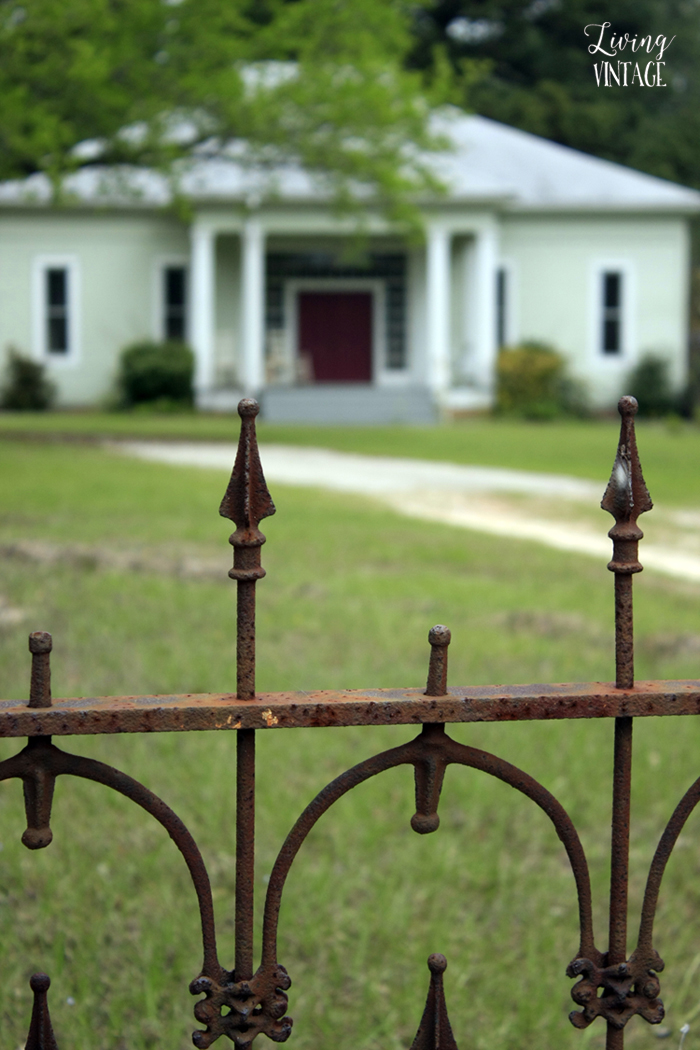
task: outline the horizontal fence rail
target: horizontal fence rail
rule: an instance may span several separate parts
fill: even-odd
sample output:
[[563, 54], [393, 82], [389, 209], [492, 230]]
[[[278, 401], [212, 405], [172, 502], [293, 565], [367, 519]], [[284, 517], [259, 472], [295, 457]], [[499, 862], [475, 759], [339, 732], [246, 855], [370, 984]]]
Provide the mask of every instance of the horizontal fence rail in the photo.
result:
[[[601, 506], [613, 516], [613, 555], [608, 567], [614, 575], [616, 682], [455, 688], [447, 685], [449, 630], [441, 625], [432, 628], [426, 688], [271, 693], [258, 694], [255, 685], [255, 609], [257, 581], [263, 577], [261, 521], [276, 512], [262, 472], [255, 434], [256, 402], [247, 398], [240, 402], [241, 432], [236, 462], [219, 512], [237, 526], [229, 539], [235, 555], [229, 575], [237, 584], [237, 693], [51, 699], [50, 672], [51, 635], [43, 631], [30, 634], [31, 670], [29, 701], [0, 700], [0, 736], [29, 738], [23, 750], [0, 764], [0, 780], [22, 779], [27, 825], [21, 840], [28, 849], [46, 848], [52, 840], [51, 810], [56, 777], [67, 775], [88, 779], [117, 791], [141, 807], [168, 831], [188, 868], [200, 911], [203, 966], [190, 985], [198, 1028], [192, 1035], [194, 1045], [204, 1050], [223, 1035], [243, 1050], [261, 1034], [279, 1043], [289, 1039], [293, 1021], [287, 1013], [291, 979], [277, 957], [277, 933], [285, 880], [303, 843], [319, 819], [348, 792], [369, 779], [401, 765], [413, 766], [415, 786], [414, 832], [427, 835], [439, 827], [438, 806], [446, 767], [452, 763], [479, 770], [519, 790], [549, 817], [566, 851], [577, 893], [580, 936], [578, 951], [567, 967], [576, 1008], [569, 1016], [574, 1027], [584, 1029], [599, 1017], [606, 1023], [606, 1050], [623, 1050], [625, 1025], [635, 1014], [654, 1025], [664, 1018], [658, 975], [665, 965], [653, 946], [654, 917], [665, 867], [685, 823], [700, 800], [700, 777], [680, 800], [661, 837], [648, 874], [636, 945], [628, 955], [629, 832], [633, 718], [700, 713], [700, 681], [634, 682], [632, 577], [640, 571], [638, 517], [653, 507], [640, 467], [634, 429], [635, 399], [620, 399], [621, 433], [612, 472]], [[219, 960], [209, 875], [194, 838], [175, 813], [141, 783], [102, 762], [69, 754], [52, 743], [52, 736], [214, 730], [235, 730], [237, 751], [236, 823], [235, 960], [230, 971]], [[614, 718], [610, 894], [607, 949], [596, 947], [588, 863], [578, 833], [561, 803], [530, 775], [499, 757], [455, 741], [445, 732], [448, 723]], [[392, 725], [420, 725], [415, 739], [361, 762], [329, 783], [303, 811], [281, 847], [271, 873], [265, 902], [260, 965], [254, 967], [255, 731], [290, 727]], [[427, 999], [411, 1050], [456, 1050], [443, 990], [444, 956], [434, 953], [428, 960], [430, 975]], [[40, 972], [30, 978], [34, 999], [26, 1050], [56, 1050], [47, 1001], [50, 977]]]

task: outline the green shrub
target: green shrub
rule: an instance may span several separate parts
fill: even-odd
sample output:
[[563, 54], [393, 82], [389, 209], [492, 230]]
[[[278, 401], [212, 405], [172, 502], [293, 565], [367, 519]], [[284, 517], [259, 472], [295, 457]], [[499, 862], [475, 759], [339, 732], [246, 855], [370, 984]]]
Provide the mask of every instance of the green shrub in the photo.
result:
[[556, 351], [544, 343], [529, 341], [513, 347], [502, 347], [497, 362], [497, 392], [496, 409], [499, 413], [517, 415], [529, 419], [550, 419], [567, 412], [578, 416], [587, 415], [587, 400], [584, 387], [580, 382], [566, 375], [564, 358]]
[[46, 410], [50, 408], [55, 398], [55, 386], [46, 378], [44, 365], [22, 355], [15, 348], [10, 348], [5, 375], [5, 382], [0, 390], [0, 407], [7, 410], [24, 411]]
[[640, 416], [655, 417], [664, 416], [679, 410], [679, 399], [674, 395], [669, 378], [669, 362], [662, 357], [652, 354], [646, 354], [628, 375], [626, 383], [626, 392], [631, 394], [638, 400]]
[[190, 348], [183, 344], [175, 341], [159, 343], [152, 341], [143, 341], [126, 347], [121, 353], [118, 385], [122, 404], [126, 406], [148, 403], [171, 404], [181, 406], [191, 406], [194, 400], [193, 391], [194, 356]]

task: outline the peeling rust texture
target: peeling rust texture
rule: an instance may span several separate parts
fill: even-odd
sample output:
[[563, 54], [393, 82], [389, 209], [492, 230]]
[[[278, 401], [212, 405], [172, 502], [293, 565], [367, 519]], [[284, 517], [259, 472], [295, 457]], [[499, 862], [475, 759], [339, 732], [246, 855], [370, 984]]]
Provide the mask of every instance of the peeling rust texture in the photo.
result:
[[631, 690], [619, 690], [614, 683], [576, 683], [450, 688], [445, 696], [429, 697], [419, 688], [365, 690], [261, 693], [252, 701], [240, 701], [232, 694], [187, 694], [55, 699], [50, 709], [30, 709], [24, 701], [0, 700], [0, 737], [223, 730], [370, 725], [422, 724], [428, 722], [535, 721], [539, 720], [700, 714], [700, 680], [638, 681]]

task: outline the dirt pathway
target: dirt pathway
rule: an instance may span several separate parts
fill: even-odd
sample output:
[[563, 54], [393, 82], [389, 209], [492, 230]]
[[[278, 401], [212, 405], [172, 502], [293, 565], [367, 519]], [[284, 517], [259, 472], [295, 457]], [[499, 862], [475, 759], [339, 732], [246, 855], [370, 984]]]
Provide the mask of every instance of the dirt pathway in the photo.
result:
[[[370, 497], [409, 517], [439, 522], [494, 535], [534, 541], [550, 547], [605, 559], [611, 556], [611, 544], [606, 534], [613, 521], [598, 508], [608, 478], [595, 481], [565, 476], [505, 469], [344, 453], [329, 450], [269, 444], [261, 446], [261, 457], [268, 482], [325, 489]], [[642, 545], [642, 560], [645, 568], [700, 583], [700, 511], [679, 511], [658, 507], [641, 521], [647, 538]], [[113, 451], [143, 459], [167, 464], [220, 470], [228, 475], [236, 455], [236, 445], [151, 442], [121, 442], [108, 445]]]

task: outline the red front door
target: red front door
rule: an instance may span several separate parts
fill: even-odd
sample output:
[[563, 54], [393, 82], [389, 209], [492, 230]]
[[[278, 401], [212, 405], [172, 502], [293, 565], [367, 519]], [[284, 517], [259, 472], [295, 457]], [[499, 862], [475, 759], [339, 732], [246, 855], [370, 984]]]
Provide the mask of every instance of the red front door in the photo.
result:
[[311, 379], [317, 382], [370, 382], [372, 378], [372, 296], [370, 292], [339, 292], [300, 292], [298, 303], [298, 342], [299, 354], [310, 365]]

